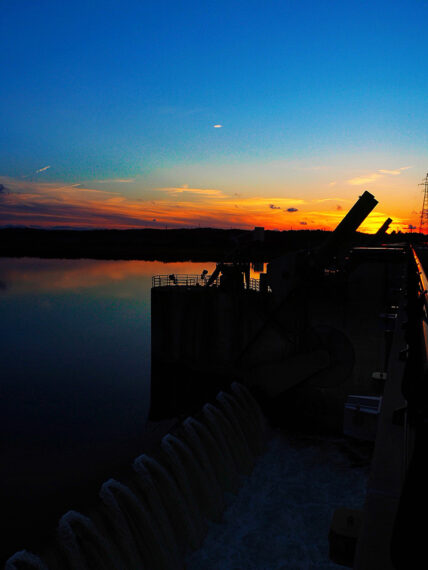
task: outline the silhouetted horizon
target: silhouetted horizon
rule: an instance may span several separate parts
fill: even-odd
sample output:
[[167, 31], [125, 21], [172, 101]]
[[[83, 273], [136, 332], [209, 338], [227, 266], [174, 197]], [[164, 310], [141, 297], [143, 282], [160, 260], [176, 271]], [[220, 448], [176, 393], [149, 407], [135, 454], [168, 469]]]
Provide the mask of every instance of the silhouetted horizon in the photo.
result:
[[[66, 229], [0, 228], [0, 257], [24, 257], [111, 259], [139, 259], [172, 261], [185, 260], [203, 261], [208, 260], [215, 261], [229, 253], [239, 235], [247, 244], [247, 248], [240, 254], [243, 259], [254, 261], [268, 261], [284, 252], [302, 249], [312, 249], [320, 246], [331, 232], [322, 230], [265, 230], [263, 242], [251, 241], [252, 234], [251, 230], [209, 228], [151, 229], [135, 229], [131, 230], [101, 229], [84, 230]], [[398, 240], [420, 242], [425, 236], [392, 232], [383, 237], [383, 242], [390, 243]], [[361, 245], [369, 245], [374, 235], [356, 232], [355, 239]]]

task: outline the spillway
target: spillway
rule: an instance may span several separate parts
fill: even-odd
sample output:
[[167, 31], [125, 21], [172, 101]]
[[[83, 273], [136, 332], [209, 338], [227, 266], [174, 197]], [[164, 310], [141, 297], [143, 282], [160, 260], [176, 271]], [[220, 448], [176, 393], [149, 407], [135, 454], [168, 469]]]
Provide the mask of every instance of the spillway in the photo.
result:
[[152, 458], [145, 455], [142, 455], [135, 460], [134, 467], [139, 476], [145, 481], [147, 477], [152, 478], [155, 486], [161, 498], [176, 540], [179, 545], [182, 555], [188, 548], [194, 549], [201, 545], [201, 539], [194, 520], [191, 516], [185, 499], [171, 474], [160, 464]]
[[17, 553], [7, 561], [6, 570], [112, 570], [134, 570], [146, 568], [153, 570], [179, 570], [185, 567], [186, 556], [201, 546], [208, 530], [209, 520], [220, 524], [226, 507], [225, 494], [235, 493], [253, 469], [256, 455], [261, 453], [266, 436], [265, 427], [257, 404], [242, 386], [234, 384], [231, 394], [219, 393], [214, 403], [207, 403], [197, 416], [187, 418], [162, 438], [153, 458], [144, 454], [134, 460], [134, 476], [122, 482], [110, 478], [101, 486], [98, 506], [94, 507], [86, 514], [70, 511], [63, 515], [59, 522], [56, 542], [43, 557], [25, 551]]
[[110, 541], [109, 537], [105, 531], [104, 532], [88, 517], [73, 511], [68, 511], [59, 521], [58, 531], [60, 546], [64, 553], [70, 570], [99, 570], [104, 569], [109, 570], [118, 568], [124, 561], [122, 560], [115, 543]]
[[120, 549], [126, 566], [136, 568], [144, 567], [168, 570], [174, 570], [175, 566], [173, 553], [167, 548], [160, 529], [157, 524], [155, 513], [150, 512], [139, 498], [125, 485], [114, 480], [109, 480], [102, 486], [100, 494], [102, 501], [107, 506], [110, 523], [116, 542], [120, 544]]
[[19, 551], [12, 556], [6, 563], [5, 570], [48, 570], [48, 567], [39, 557], [32, 553], [25, 551]]
[[205, 426], [192, 418], [187, 418], [183, 423], [183, 430], [182, 437], [186, 441], [203, 468], [206, 480], [220, 504], [223, 506], [222, 490], [226, 490], [230, 491], [234, 488], [227, 467], [223, 462], [222, 454], [218, 446]]
[[197, 457], [202, 453], [195, 454], [191, 448], [178, 438], [172, 435], [167, 435], [164, 439], [163, 444], [168, 447], [174, 455], [175, 460], [180, 461], [183, 467], [191, 489], [201, 513], [209, 519], [215, 520], [219, 520], [224, 506], [222, 495], [216, 480], [210, 477], [210, 471], [204, 470]]

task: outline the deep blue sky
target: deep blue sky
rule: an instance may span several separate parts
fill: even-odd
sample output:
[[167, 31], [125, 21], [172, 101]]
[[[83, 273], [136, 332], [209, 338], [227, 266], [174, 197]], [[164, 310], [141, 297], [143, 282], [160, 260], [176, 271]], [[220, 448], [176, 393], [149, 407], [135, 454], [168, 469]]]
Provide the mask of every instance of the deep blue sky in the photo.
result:
[[[428, 3], [421, 0], [407, 2], [365, 1], [200, 2], [138, 1], [38, 1], [4, 0], [0, 2], [0, 51], [2, 75], [0, 102], [0, 177], [50, 182], [95, 184], [99, 181], [135, 178], [138, 184], [102, 186], [131, 197], [152, 197], [157, 188], [186, 186], [257, 195], [309, 197], [319, 179], [325, 185], [343, 180], [346, 197], [346, 180], [387, 169], [393, 170], [410, 166], [400, 177], [400, 192], [404, 192], [404, 176], [412, 193], [427, 169], [427, 130], [428, 44], [426, 34]], [[304, 175], [310, 169], [324, 169], [317, 177]], [[272, 164], [288, 165], [275, 175]], [[382, 197], [388, 189], [379, 187]]]

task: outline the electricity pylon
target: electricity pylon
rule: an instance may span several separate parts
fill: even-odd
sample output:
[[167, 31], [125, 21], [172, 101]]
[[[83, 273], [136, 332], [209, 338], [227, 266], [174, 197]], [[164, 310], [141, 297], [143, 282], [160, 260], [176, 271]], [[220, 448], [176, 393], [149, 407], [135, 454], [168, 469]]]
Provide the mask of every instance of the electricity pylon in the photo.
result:
[[424, 225], [426, 220], [428, 220], [428, 172], [423, 180], [419, 185], [420, 185], [424, 186], [424, 195], [423, 204], [420, 217], [419, 232], [419, 233], [423, 233]]

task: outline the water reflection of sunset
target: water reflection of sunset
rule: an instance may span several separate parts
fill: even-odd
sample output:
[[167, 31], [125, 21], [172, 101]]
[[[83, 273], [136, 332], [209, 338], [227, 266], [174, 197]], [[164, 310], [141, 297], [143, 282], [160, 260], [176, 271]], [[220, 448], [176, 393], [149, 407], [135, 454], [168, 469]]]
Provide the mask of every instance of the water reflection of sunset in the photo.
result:
[[117, 296], [124, 297], [130, 294], [134, 295], [143, 294], [143, 287], [146, 292], [151, 282], [151, 277], [155, 274], [163, 273], [168, 274], [172, 273], [193, 274], [199, 272], [206, 268], [210, 273], [215, 265], [211, 262], [197, 264], [190, 262], [181, 262], [165, 263], [157, 261], [123, 260], [111, 261], [82, 259], [78, 260], [38, 259], [23, 258], [25, 259], [0, 259], [0, 279], [8, 293], [15, 294], [32, 292], [47, 293], [58, 293], [70, 291], [76, 292], [97, 289], [97, 295], [117, 289]]

